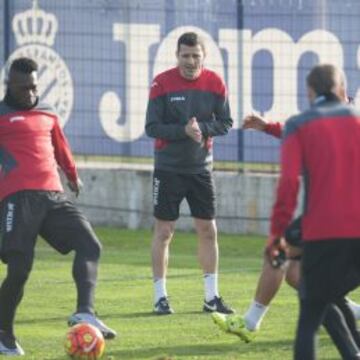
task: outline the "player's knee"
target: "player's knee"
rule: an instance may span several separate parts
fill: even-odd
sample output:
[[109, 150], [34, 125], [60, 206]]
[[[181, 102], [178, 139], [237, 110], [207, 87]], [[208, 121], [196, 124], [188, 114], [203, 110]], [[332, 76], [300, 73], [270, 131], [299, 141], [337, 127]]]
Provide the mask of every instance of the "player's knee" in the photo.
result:
[[29, 277], [32, 267], [32, 257], [28, 257], [21, 253], [11, 253], [8, 257], [7, 266], [8, 264], [7, 273], [7, 280], [15, 285], [21, 286], [26, 283]]
[[100, 258], [102, 250], [102, 246], [100, 242], [98, 240], [93, 242], [90, 251], [91, 249], [91, 257], [96, 259], [97, 261]]
[[196, 219], [195, 222], [197, 232], [200, 237], [201, 238], [205, 239], [208, 241], [216, 241], [217, 228], [216, 225], [215, 221], [211, 220], [206, 220]]
[[91, 244], [88, 249], [89, 253], [88, 252], [89, 257], [95, 260], [98, 260], [100, 257], [102, 249], [102, 246], [100, 242], [96, 239], [96, 241], [92, 241]]
[[174, 233], [174, 226], [170, 223], [161, 223], [163, 224], [158, 224], [155, 228], [155, 239], [160, 242], [163, 243], [165, 243], [170, 242], [172, 237]]
[[78, 254], [83, 256], [94, 261], [97, 261], [100, 257], [102, 249], [102, 246], [99, 240], [94, 236], [89, 236], [84, 238], [80, 241], [78, 246], [75, 250]]
[[31, 268], [25, 265], [23, 266], [14, 267], [10, 269], [9, 270], [7, 276], [8, 281], [15, 285], [16, 286], [21, 286], [26, 283], [29, 277], [31, 270]]
[[295, 260], [291, 260], [289, 263], [288, 269], [287, 270], [285, 279], [287, 283], [287, 284], [296, 289], [297, 289], [299, 284], [300, 278], [300, 262]]
[[285, 278], [286, 283], [290, 286], [292, 287], [296, 287], [294, 286], [295, 284], [295, 282], [293, 277], [291, 273], [289, 274], [287, 271]]

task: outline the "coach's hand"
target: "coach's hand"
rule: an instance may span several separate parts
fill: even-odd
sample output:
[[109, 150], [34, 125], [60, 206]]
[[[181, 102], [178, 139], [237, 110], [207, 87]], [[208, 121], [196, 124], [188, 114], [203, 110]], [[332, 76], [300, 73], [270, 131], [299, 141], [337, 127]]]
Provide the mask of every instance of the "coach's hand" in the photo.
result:
[[201, 143], [202, 141], [202, 134], [198, 123], [196, 117], [195, 117], [190, 118], [190, 119], [185, 127], [185, 131], [188, 136], [193, 140], [196, 142]]
[[271, 237], [268, 240], [266, 248], [266, 253], [268, 257], [270, 264], [275, 268], [279, 268], [283, 266], [287, 259], [287, 248], [285, 240], [281, 238], [277, 238]]
[[67, 184], [68, 184], [69, 189], [74, 193], [76, 197], [78, 197], [83, 187], [83, 184], [80, 178], [76, 178], [78, 179], [75, 181], [71, 181], [69, 180]]

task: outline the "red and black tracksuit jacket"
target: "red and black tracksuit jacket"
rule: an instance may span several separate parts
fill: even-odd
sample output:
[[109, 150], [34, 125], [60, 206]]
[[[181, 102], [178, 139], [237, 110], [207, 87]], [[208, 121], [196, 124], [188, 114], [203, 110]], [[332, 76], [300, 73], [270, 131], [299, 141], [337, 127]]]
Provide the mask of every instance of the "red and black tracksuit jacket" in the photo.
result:
[[30, 110], [18, 110], [11, 107], [3, 101], [0, 104], [0, 200], [13, 193], [23, 190], [63, 191], [58, 171], [58, 166], [62, 169], [69, 180], [76, 181], [77, 173], [69, 145], [59, 124], [59, 119], [55, 112], [49, 106], [40, 103]]
[[[152, 82], [146, 116], [146, 134], [150, 137], [155, 138], [155, 169], [179, 173], [197, 174], [212, 168], [212, 137], [226, 134], [232, 126], [233, 122], [230, 115], [226, 86], [221, 78], [214, 72], [204, 68], [198, 78], [194, 80], [188, 80], [182, 77], [178, 68], [176, 67], [157, 75]], [[185, 132], [185, 126], [191, 117], [196, 117], [203, 136], [204, 141], [200, 144], [188, 137]]]
[[360, 114], [351, 106], [335, 101], [327, 101], [324, 97], [319, 97], [310, 109], [297, 116], [290, 118], [285, 125], [281, 149], [281, 174], [278, 185], [276, 201], [274, 205], [271, 220], [271, 238], [277, 238], [281, 237], [292, 218], [296, 203], [301, 173], [304, 179], [305, 193], [302, 229], [304, 241], [314, 241], [339, 238], [360, 238]]

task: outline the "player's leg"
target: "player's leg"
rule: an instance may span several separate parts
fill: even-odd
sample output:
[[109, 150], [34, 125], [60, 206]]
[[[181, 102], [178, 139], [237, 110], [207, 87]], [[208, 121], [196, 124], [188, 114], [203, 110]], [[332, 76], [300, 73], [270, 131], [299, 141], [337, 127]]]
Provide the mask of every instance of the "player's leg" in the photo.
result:
[[[354, 311], [353, 307], [349, 305], [349, 299], [341, 298], [335, 304], [331, 304], [325, 314], [323, 322], [323, 325], [332, 339], [337, 348], [344, 358], [351, 358], [348, 356], [356, 356], [353, 354], [357, 354], [357, 350], [360, 346], [360, 338], [355, 319], [356, 317], [356, 311]], [[300, 280], [300, 261], [290, 261], [287, 273], [287, 282], [292, 284], [293, 287], [297, 288]], [[301, 254], [296, 252], [296, 247], [292, 249], [295, 251], [289, 253], [293, 258], [298, 259]]]
[[300, 312], [295, 343], [295, 360], [309, 359], [310, 360], [315, 359], [315, 345], [316, 333], [321, 323], [324, 325], [332, 339], [343, 359], [347, 359], [351, 360], [360, 359], [359, 347], [350, 329], [342, 311], [334, 304], [327, 304], [322, 301], [313, 301], [304, 299], [300, 301]]
[[69, 319], [69, 325], [73, 325], [80, 322], [87, 322], [99, 328], [105, 338], [110, 339], [116, 337], [116, 332], [107, 326], [95, 316], [94, 305], [95, 291], [97, 280], [98, 261], [100, 257], [101, 245], [91, 225], [84, 215], [77, 209], [73, 203], [67, 200], [64, 194], [52, 192], [47, 192], [48, 210], [46, 217], [43, 222], [40, 232], [41, 236], [54, 248], [62, 254], [66, 254], [73, 250], [75, 251], [72, 272], [77, 291], [77, 298], [76, 311]]
[[[351, 264], [351, 260], [356, 266], [350, 267], [350, 271], [345, 268], [342, 272], [340, 266], [338, 266], [339, 270], [339, 273], [347, 271], [346, 279], [349, 281], [341, 281], [341, 286], [345, 286], [345, 291], [352, 289], [358, 285], [357, 281], [358, 281], [360, 274], [360, 268], [358, 256], [360, 245], [360, 240], [354, 240], [354, 242], [348, 240], [350, 248], [349, 252], [351, 256], [349, 256], [343, 260], [342, 265]], [[336, 306], [340, 311], [345, 321], [347, 326], [351, 333], [353, 339], [356, 343], [360, 350], [360, 335], [357, 326], [356, 319], [356, 315], [353, 310], [349, 303], [349, 299], [343, 297], [339, 297], [339, 299], [335, 303]]]
[[[285, 236], [288, 246], [288, 253], [289, 261], [288, 268], [286, 274], [286, 282], [291, 286], [297, 289], [300, 281], [301, 265], [302, 244], [301, 225], [301, 217], [299, 217], [293, 221], [293, 222], [288, 228], [286, 232]], [[347, 298], [348, 304], [356, 319], [360, 319], [360, 305]], [[329, 322], [326, 326], [328, 333], [338, 333], [338, 329], [332, 329], [332, 323], [334, 322]], [[341, 339], [337, 342], [341, 343]]]
[[[344, 305], [345, 299], [341, 299], [337, 304], [330, 304], [324, 316], [322, 324], [325, 328], [332, 339], [337, 348], [344, 359], [353, 359], [357, 353], [360, 339], [356, 330], [356, 325], [351, 322], [349, 312], [351, 313], [351, 309]], [[301, 271], [301, 255], [302, 251], [300, 247], [289, 245], [289, 250], [288, 254], [290, 258], [286, 275], [286, 279], [287, 283], [296, 289], [299, 287]], [[296, 241], [292, 243], [298, 245]]]
[[300, 281], [301, 271], [301, 259], [292, 258], [288, 260], [288, 262], [285, 279], [287, 284], [291, 286], [292, 288], [297, 289]]
[[[290, 263], [278, 268], [273, 267], [268, 260], [266, 253], [264, 253], [264, 259], [261, 273], [258, 280], [256, 291], [254, 299], [249, 306], [244, 316], [236, 315], [227, 317], [216, 314], [213, 317], [214, 322], [224, 331], [240, 336], [246, 342], [250, 342], [255, 336], [255, 331], [259, 330], [262, 321], [267, 313], [270, 303], [276, 295], [284, 279], [284, 275], [288, 273], [288, 266], [291, 265], [289, 279], [291, 278], [295, 284], [298, 279], [299, 270], [298, 261], [290, 261]], [[291, 249], [291, 256], [297, 257], [298, 255], [301, 238], [301, 223], [300, 218], [296, 218], [286, 231], [286, 240]]]
[[268, 310], [270, 304], [272, 300], [276, 295], [283, 281], [285, 273], [285, 268], [274, 268], [270, 263], [266, 255], [264, 255], [263, 265], [261, 273], [258, 281], [254, 300], [250, 305], [247, 311], [245, 312], [244, 317], [246, 328], [250, 331], [255, 331], [259, 329], [262, 321]]
[[288, 283], [293, 287], [297, 288], [300, 275], [300, 264], [299, 260], [302, 252], [300, 243], [301, 239], [301, 219], [297, 217], [290, 225], [286, 231], [285, 238], [288, 246], [289, 260], [285, 266], [280, 268], [274, 268], [268, 260], [265, 253], [264, 258], [262, 272], [259, 278], [254, 301], [250, 306], [244, 316], [245, 323], [248, 330], [253, 331], [258, 330], [271, 302], [276, 295], [284, 279], [284, 274]]
[[265, 316], [271, 302], [275, 296], [281, 285], [284, 277], [285, 269], [283, 268], [274, 268], [270, 263], [267, 256], [264, 254], [263, 267], [258, 282], [254, 299], [245, 313], [244, 316], [238, 315], [231, 315], [227, 316], [217, 313], [213, 314], [213, 321], [224, 331], [238, 336], [246, 343], [251, 342], [254, 338], [261, 325], [262, 321]]
[[215, 220], [194, 219], [194, 223], [197, 234], [199, 239], [198, 244], [198, 259], [204, 274], [205, 283], [208, 281], [208, 284], [205, 284], [205, 295], [205, 299], [208, 301], [212, 300], [215, 296], [219, 296], [218, 287], [217, 275], [218, 271], [218, 253], [217, 232]]
[[7, 274], [1, 285], [0, 292], [0, 354], [9, 355], [23, 355], [24, 351], [17, 342], [14, 333], [14, 325], [16, 310], [23, 297], [25, 285], [29, 276], [32, 267], [33, 257], [26, 256], [22, 253], [12, 252], [7, 254]]
[[187, 191], [186, 198], [190, 208], [191, 214], [194, 219], [194, 223], [198, 238], [198, 257], [203, 273], [205, 296], [203, 307], [203, 311], [208, 312], [214, 312], [216, 311], [221, 313], [230, 314], [234, 312], [224, 301], [219, 294], [218, 285], [218, 261], [219, 253], [218, 249], [217, 230], [215, 218], [215, 206], [216, 204], [214, 180], [211, 172], [206, 171], [200, 174], [190, 175], [186, 176], [187, 184]]
[[322, 301], [313, 301], [301, 299], [300, 302], [300, 311], [295, 342], [294, 353], [294, 360], [315, 360], [315, 341], [316, 333], [322, 321], [328, 304]]
[[155, 218], [153, 239], [151, 248], [154, 289], [154, 312], [159, 315], [164, 315], [171, 314], [174, 312], [169, 303], [166, 285], [166, 279], [169, 256], [169, 246], [174, 233], [175, 225], [175, 221], [167, 221], [156, 219]]
[[354, 314], [356, 320], [360, 320], [360, 304], [357, 303], [352, 300], [348, 297], [345, 299], [347, 300], [347, 304], [351, 309]]
[[185, 195], [185, 185], [181, 175], [169, 172], [155, 170], [153, 178], [153, 197], [154, 215], [155, 219], [153, 237], [151, 248], [154, 291], [154, 313], [160, 315], [168, 315], [174, 312], [170, 305], [166, 285], [166, 279], [169, 255], [169, 246], [173, 236], [175, 228], [175, 223], [179, 216], [179, 210], [180, 204]]
[[350, 308], [346, 304], [345, 298], [342, 298], [337, 301], [329, 305], [326, 312], [322, 323], [332, 339], [343, 359], [355, 359], [359, 352], [360, 338], [356, 326], [356, 322], [353, 314]]
[[285, 239], [288, 247], [287, 250], [288, 262], [288, 266], [285, 279], [288, 284], [295, 289], [297, 289], [299, 284], [301, 272], [302, 243], [302, 235], [301, 224], [302, 218], [298, 216], [288, 227], [285, 232]]
[[23, 355], [24, 351], [16, 341], [14, 331], [14, 325], [16, 310], [23, 297], [25, 285], [31, 271], [34, 257], [34, 248], [38, 231], [39, 223], [41, 222], [44, 210], [41, 198], [36, 192], [19, 192], [8, 197], [1, 202], [0, 207], [1, 234], [0, 247], [0, 252], [1, 260], [7, 264], [7, 272], [0, 289], [0, 354], [9, 355]]
[[351, 354], [350, 356], [358, 356], [359, 351], [357, 333], [352, 331], [348, 316], [352, 317], [353, 325], [355, 323], [353, 315], [348, 308], [343, 308], [345, 301], [342, 296], [355, 288], [359, 282], [359, 276], [354, 265], [354, 256], [357, 262], [357, 256], [358, 248], [355, 247], [360, 243], [355, 240], [343, 239], [305, 242], [304, 249], [301, 282], [299, 288], [299, 294], [301, 301], [301, 307], [298, 330], [298, 337], [295, 348], [297, 355], [296, 359], [312, 358], [309, 352], [308, 357], [301, 349], [308, 346], [314, 352], [314, 339], [318, 326], [316, 322], [317, 316], [324, 310], [321, 309], [322, 304], [330, 305], [334, 300], [341, 299], [343, 301], [335, 301], [333, 308], [341, 310], [335, 312], [330, 310], [322, 313], [321, 320], [324, 320], [324, 324], [340, 352], [347, 352]]
[[296, 289], [298, 286], [300, 275], [300, 262], [298, 259], [292, 260], [298, 256], [298, 248], [294, 248], [289, 251], [294, 257], [287, 261], [286, 267], [279, 268], [275, 268], [271, 265], [266, 256], [264, 258], [262, 271], [259, 278], [256, 291], [255, 298], [244, 315], [244, 318], [246, 329], [250, 331], [258, 331], [263, 320], [269, 308], [271, 302], [275, 297], [282, 284], [285, 274], [285, 278], [288, 284]]
[[[345, 359], [353, 358], [357, 353], [357, 344], [354, 337], [352, 335], [352, 330], [348, 324], [346, 315], [343, 311], [343, 307], [330, 304], [326, 312], [322, 323], [334, 342], [340, 353]], [[288, 245], [288, 257], [289, 255], [288, 268], [286, 274], [286, 280], [289, 285], [296, 289], [299, 287], [301, 272], [301, 259], [302, 253], [301, 242], [301, 218], [297, 218], [288, 228], [286, 234], [286, 238]]]
[[340, 302], [336, 302], [337, 307], [338, 306], [342, 313], [356, 343], [360, 350], [360, 333], [356, 322], [357, 318], [354, 313], [353, 309], [349, 306], [348, 299], [346, 298], [342, 298]]
[[358, 319], [356, 316], [352, 307], [349, 303], [349, 299], [348, 298], [344, 298], [339, 301], [335, 303], [339, 308], [343, 314], [348, 325], [359, 348], [360, 348], [360, 336], [357, 325], [356, 320]]
[[[290, 261], [286, 275], [286, 280], [289, 285], [296, 289], [300, 279], [300, 269], [301, 251], [302, 242], [301, 221], [301, 217], [297, 217], [291, 224], [287, 229], [285, 235], [286, 242], [289, 246], [289, 259], [296, 261]], [[356, 318], [358, 321], [360, 318], [360, 305], [348, 298], [348, 303]]]

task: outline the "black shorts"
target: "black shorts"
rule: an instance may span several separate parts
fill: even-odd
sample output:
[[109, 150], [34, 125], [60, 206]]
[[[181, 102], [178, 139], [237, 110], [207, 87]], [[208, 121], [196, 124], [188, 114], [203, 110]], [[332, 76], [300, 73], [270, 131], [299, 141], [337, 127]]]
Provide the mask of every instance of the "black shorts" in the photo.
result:
[[153, 179], [153, 195], [154, 215], [157, 219], [169, 221], [178, 220], [180, 204], [185, 197], [190, 208], [191, 215], [196, 218], [212, 220], [215, 216], [215, 188], [212, 173], [207, 171], [199, 174], [179, 174], [155, 169]]
[[303, 248], [304, 250], [302, 260], [302, 272], [299, 291], [300, 298], [306, 300], [317, 300], [329, 302], [333, 302], [342, 297], [355, 288], [360, 285], [360, 239], [338, 239], [334, 240], [330, 240], [312, 241], [304, 242]]
[[67, 199], [65, 194], [59, 192], [26, 190], [18, 192], [7, 197], [0, 202], [0, 257], [3, 262], [6, 262], [7, 256], [10, 252], [20, 252], [31, 257], [34, 255], [34, 249], [38, 235], [42, 236], [46, 242], [59, 252], [65, 254], [79, 247], [88, 244], [91, 249], [91, 244], [101, 246], [90, 224], [83, 214], [76, 208], [74, 204]]

